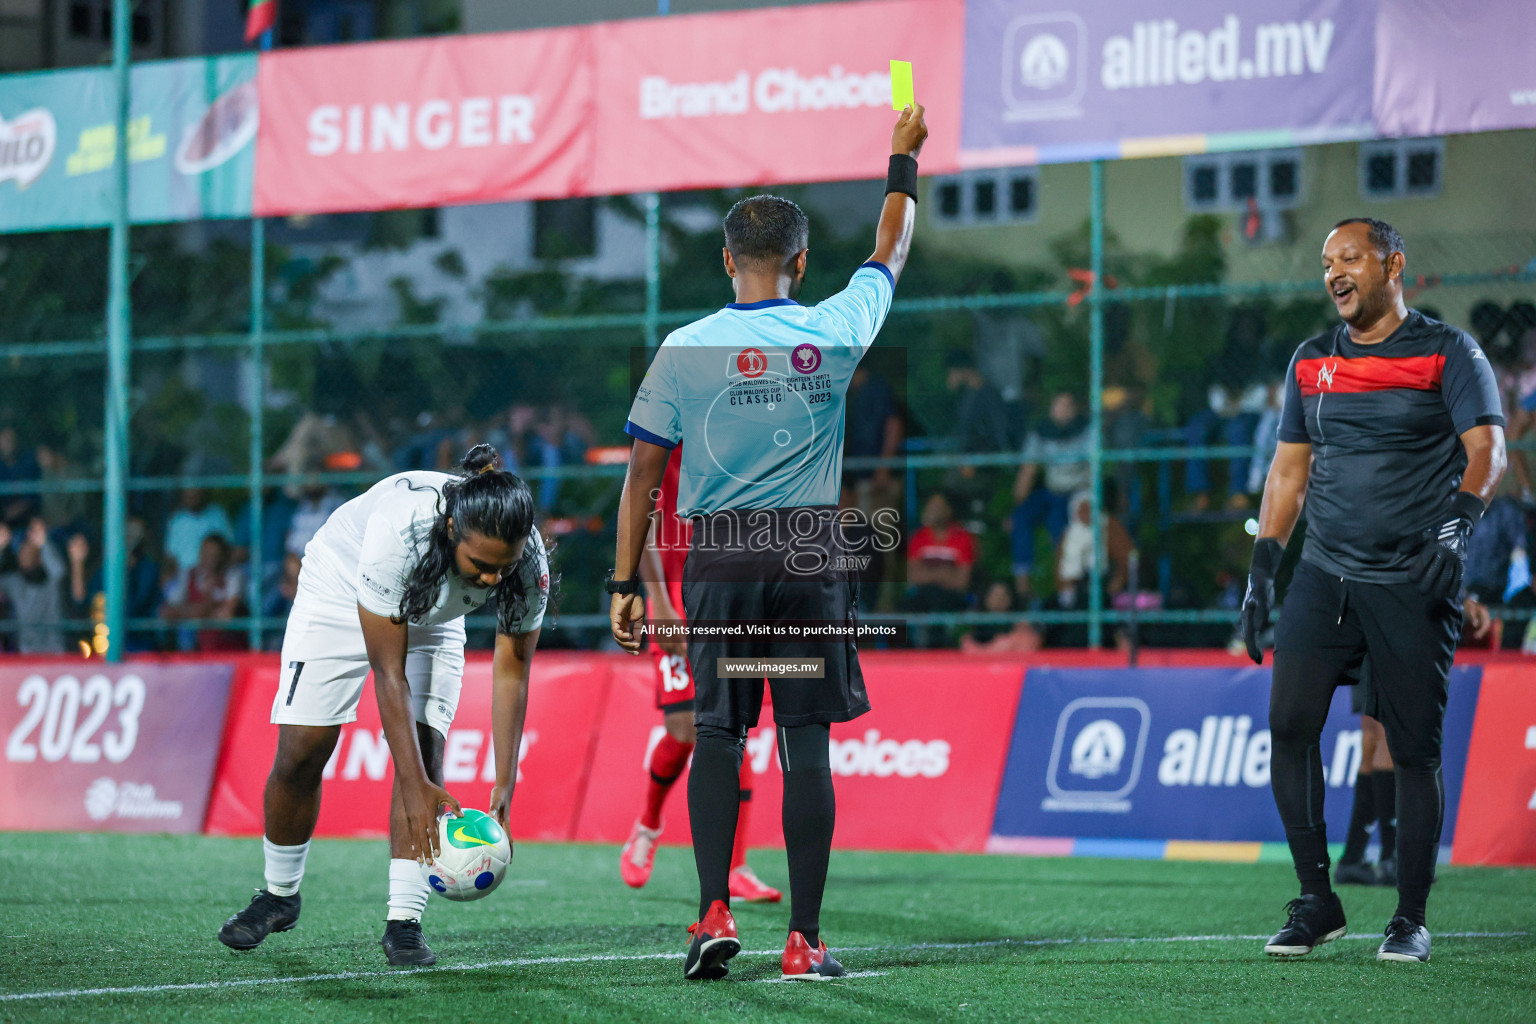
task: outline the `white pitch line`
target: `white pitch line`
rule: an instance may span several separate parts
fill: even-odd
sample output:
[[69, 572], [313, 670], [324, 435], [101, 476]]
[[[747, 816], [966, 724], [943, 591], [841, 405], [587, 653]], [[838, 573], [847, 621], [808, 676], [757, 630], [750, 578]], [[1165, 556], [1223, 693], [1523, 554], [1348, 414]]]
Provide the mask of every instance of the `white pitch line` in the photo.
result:
[[[857, 978], [886, 976], [891, 972], [885, 971], [873, 970], [869, 971], [855, 971], [847, 972], [837, 978], [827, 980], [843, 980]], [[803, 979], [795, 978], [778, 977], [780, 978], [769, 978], [757, 979], [755, 983], [768, 983], [791, 984]]]
[[[337, 972], [311, 975], [149, 985], [56, 990], [16, 993], [0, 993], [0, 1002], [75, 998], [84, 996], [146, 994], [303, 983], [397, 977], [456, 971], [474, 971], [499, 968], [589, 963], [604, 963], [683, 959], [683, 952], [634, 954], [595, 954], [579, 956], [524, 957], [474, 963], [390, 970]], [[1270, 936], [1229, 934], [1158, 937], [1090, 937], [1031, 939], [1003, 939], [968, 942], [832, 947], [830, 951], [842, 953], [875, 952], [915, 952], [933, 950], [961, 950], [1012, 946], [1027, 947], [1092, 944], [1140, 944], [1260, 941]], [[1526, 937], [1527, 931], [1506, 932], [1449, 932], [1435, 934], [1435, 939], [1494, 939]], [[766, 957], [782, 955], [782, 949], [743, 951], [738, 956]], [[1345, 939], [1378, 941], [1377, 935], [1346, 935]]]

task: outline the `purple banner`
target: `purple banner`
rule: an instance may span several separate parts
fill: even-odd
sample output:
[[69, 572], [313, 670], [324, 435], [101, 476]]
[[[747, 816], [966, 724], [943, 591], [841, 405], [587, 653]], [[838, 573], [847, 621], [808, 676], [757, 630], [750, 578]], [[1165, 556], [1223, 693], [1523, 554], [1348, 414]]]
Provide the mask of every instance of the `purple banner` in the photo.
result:
[[1379, 0], [1382, 6], [1377, 35], [1378, 58], [1375, 87], [1375, 120], [1378, 134], [1385, 136], [1420, 136], [1536, 127], [1536, 4], [1528, 0], [1481, 0], [1446, 4], [1443, 0]]
[[1073, 0], [1054, 9], [1024, 0], [971, 0], [967, 3], [962, 160], [972, 166], [1204, 151], [1208, 134], [1262, 135], [1249, 144], [1270, 145], [1370, 135], [1375, 41], [1376, 0], [1275, 0], [1262, 6], [1198, 0], [1135, 3], [1130, 0]]
[[4, 736], [4, 771], [0, 775], [0, 830], [101, 831], [194, 833], [200, 831], [208, 801], [229, 698], [232, 668], [229, 664], [163, 665], [108, 665], [83, 661], [0, 666], [0, 736]]

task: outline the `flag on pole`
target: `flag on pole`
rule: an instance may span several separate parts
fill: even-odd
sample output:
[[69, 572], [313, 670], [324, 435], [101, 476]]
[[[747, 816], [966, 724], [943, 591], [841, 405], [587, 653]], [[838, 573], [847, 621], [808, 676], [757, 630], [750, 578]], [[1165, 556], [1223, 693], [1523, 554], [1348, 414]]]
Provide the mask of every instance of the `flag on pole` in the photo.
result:
[[244, 37], [247, 42], [252, 42], [275, 25], [277, 9], [277, 0], [247, 0], [246, 16]]

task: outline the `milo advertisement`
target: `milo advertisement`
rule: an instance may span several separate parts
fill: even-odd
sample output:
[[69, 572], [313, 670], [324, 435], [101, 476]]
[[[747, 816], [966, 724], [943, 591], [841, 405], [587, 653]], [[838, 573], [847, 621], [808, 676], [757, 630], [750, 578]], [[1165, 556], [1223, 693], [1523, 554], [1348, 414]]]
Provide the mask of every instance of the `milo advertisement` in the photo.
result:
[[[130, 211], [133, 221], [141, 223], [249, 216], [258, 110], [254, 54], [146, 63], [133, 67], [127, 142]], [[111, 70], [94, 68], [0, 77], [0, 232], [100, 226], [110, 222], [115, 185], [115, 92]]]

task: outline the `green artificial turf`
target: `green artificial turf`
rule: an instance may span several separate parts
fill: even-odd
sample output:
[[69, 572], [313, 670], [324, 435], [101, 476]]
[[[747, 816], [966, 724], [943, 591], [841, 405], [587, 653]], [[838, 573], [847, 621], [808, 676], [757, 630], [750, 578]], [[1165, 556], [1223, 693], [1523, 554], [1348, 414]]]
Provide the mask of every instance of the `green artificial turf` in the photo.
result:
[[[591, 1020], [871, 1021], [920, 1020], [1245, 1021], [1536, 1021], [1536, 871], [1443, 867], [1429, 908], [1435, 953], [1431, 965], [1377, 963], [1373, 953], [1396, 901], [1390, 890], [1353, 888], [1343, 891], [1352, 934], [1296, 962], [1264, 957], [1261, 940], [1281, 924], [1295, 884], [1287, 865], [875, 853], [834, 853], [822, 923], [825, 938], [855, 977], [836, 983], [777, 983], [788, 905], [736, 907], [744, 949], [724, 982], [684, 983], [680, 963], [696, 908], [692, 857], [686, 849], [663, 848], [650, 886], [636, 893], [619, 882], [615, 847], [521, 844], [506, 884], [484, 901], [458, 905], [434, 898], [422, 923], [440, 959], [436, 968], [406, 972], [387, 967], [380, 952], [387, 854], [383, 842], [318, 841], [311, 850], [300, 925], [248, 954], [232, 953], [214, 939], [219, 925], [260, 885], [260, 841], [191, 837], [0, 834], [0, 1021], [212, 1021], [273, 1022]], [[750, 859], [766, 882], [786, 886], [783, 851], [761, 850]], [[135, 986], [200, 986], [131, 992], [81, 993]]]

